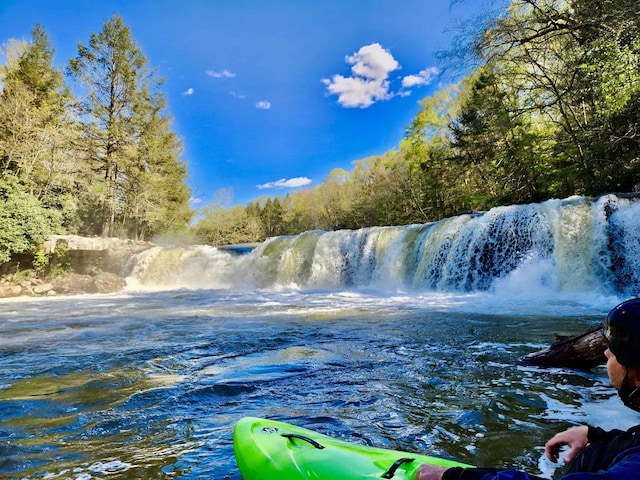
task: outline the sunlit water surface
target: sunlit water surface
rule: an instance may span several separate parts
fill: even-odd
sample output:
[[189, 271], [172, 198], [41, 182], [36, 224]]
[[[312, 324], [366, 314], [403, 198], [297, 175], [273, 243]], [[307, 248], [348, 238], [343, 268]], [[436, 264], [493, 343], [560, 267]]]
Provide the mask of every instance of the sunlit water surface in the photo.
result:
[[177, 290], [164, 292], [43, 299], [16, 299], [0, 301], [0, 478], [183, 478], [240, 479], [232, 451], [232, 427], [239, 418], [249, 415], [287, 421], [357, 443], [445, 456], [476, 465], [521, 468], [546, 476], [554, 474], [554, 465], [543, 459], [543, 443], [555, 432], [574, 423], [589, 422], [606, 428], [627, 426], [637, 420], [634, 412], [627, 412], [614, 395], [602, 368], [587, 372], [522, 366], [520, 358], [553, 342], [556, 334], [576, 334], [597, 323], [619, 298], [550, 298], [538, 301], [485, 294], [378, 295], [366, 292]]

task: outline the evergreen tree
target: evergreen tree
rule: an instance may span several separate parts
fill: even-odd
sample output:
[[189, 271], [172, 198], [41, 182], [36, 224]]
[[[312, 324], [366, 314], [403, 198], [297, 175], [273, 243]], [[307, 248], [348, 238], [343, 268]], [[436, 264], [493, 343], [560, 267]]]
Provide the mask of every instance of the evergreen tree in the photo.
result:
[[188, 203], [189, 193], [184, 183], [187, 171], [179, 159], [181, 143], [169, 128], [169, 117], [164, 113], [166, 102], [160, 90], [163, 80], [156, 77], [143, 53], [131, 36], [130, 30], [117, 14], [106, 22], [100, 32], [92, 35], [88, 45], [78, 44], [78, 56], [70, 61], [70, 73], [84, 89], [85, 97], [80, 106], [85, 128], [84, 142], [93, 177], [91, 195], [92, 203], [99, 207], [100, 215], [94, 222], [96, 232], [103, 236], [123, 235], [141, 238], [170, 226], [183, 226], [191, 218]]
[[37, 24], [33, 29], [31, 42], [12, 42], [9, 51], [9, 61], [1, 70], [4, 85], [0, 97], [0, 165], [2, 169], [15, 173], [38, 199], [55, 203], [53, 196], [72, 192], [78, 167], [73, 154], [73, 140], [77, 134], [76, 125], [69, 112], [71, 97], [69, 91], [64, 85], [62, 73], [53, 66], [54, 51], [43, 27]]

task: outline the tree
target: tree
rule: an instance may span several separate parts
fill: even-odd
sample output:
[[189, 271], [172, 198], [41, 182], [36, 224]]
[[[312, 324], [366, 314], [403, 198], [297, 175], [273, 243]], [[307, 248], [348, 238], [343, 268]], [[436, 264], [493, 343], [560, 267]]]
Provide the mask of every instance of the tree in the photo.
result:
[[151, 95], [145, 95], [146, 101], [138, 103], [140, 124], [138, 138], [126, 165], [127, 175], [122, 179], [123, 205], [126, 210], [122, 216], [124, 234], [139, 239], [149, 238], [158, 233], [167, 233], [185, 226], [192, 218], [193, 212], [189, 206], [190, 191], [186, 184], [187, 173], [186, 166], [180, 159], [182, 145], [175, 133], [170, 130], [170, 118], [162, 115], [166, 105], [165, 96], [161, 91]]
[[469, 84], [461, 103], [461, 110], [450, 127], [453, 134], [452, 145], [454, 149], [454, 160], [469, 169], [475, 193], [472, 208], [484, 209], [499, 205], [541, 201], [542, 195], [538, 182], [545, 169], [538, 165], [543, 157], [536, 155], [536, 145], [544, 142], [536, 135], [529, 114], [520, 110], [520, 98], [518, 92], [505, 81], [488, 65], [481, 68], [464, 83]]
[[29, 193], [27, 185], [10, 172], [0, 172], [0, 265], [10, 260], [12, 254], [36, 250], [49, 234], [62, 233], [62, 215], [59, 211], [46, 207], [36, 197]]
[[64, 84], [62, 73], [53, 66], [54, 51], [43, 27], [37, 24], [32, 31], [32, 38], [29, 43], [15, 41], [11, 42], [8, 51], [9, 62], [1, 69], [3, 85], [0, 101], [0, 167], [17, 175], [30, 187], [30, 192], [46, 203], [55, 204], [54, 196], [73, 192], [79, 167], [74, 156], [73, 140], [77, 135], [77, 124], [69, 112], [71, 94]]
[[264, 240], [264, 232], [261, 220], [258, 218], [249, 214], [244, 206], [238, 206], [230, 208], [224, 208], [219, 205], [211, 205], [204, 208], [202, 212], [202, 217], [195, 226], [195, 234], [203, 241], [212, 245], [224, 245], [255, 242]]
[[638, 94], [639, 82], [638, 3], [630, 0], [611, 0], [604, 2], [589, 0], [512, 0], [508, 13], [477, 35], [474, 42], [476, 57], [485, 65], [491, 65], [510, 89], [517, 93], [519, 107], [515, 114], [528, 112], [537, 122], [545, 121], [550, 127], [545, 130], [547, 146], [553, 144], [553, 154], [548, 165], [557, 177], [548, 183], [557, 192], [567, 194], [579, 193], [593, 195], [618, 187], [628, 188], [638, 180]]
[[265, 234], [267, 237], [271, 237], [280, 235], [284, 232], [283, 225], [283, 208], [278, 197], [272, 198], [267, 198], [263, 208], [261, 210], [261, 217], [263, 224]]
[[407, 188], [417, 214], [414, 221], [431, 221], [459, 213], [462, 210], [473, 208], [469, 200], [470, 190], [467, 167], [461, 163], [453, 161], [454, 155], [452, 141], [453, 135], [451, 128], [459, 114], [466, 91], [464, 84], [455, 84], [424, 99], [420, 103], [421, 108], [411, 124], [406, 130], [406, 134], [400, 146], [400, 155], [407, 171], [410, 184]]
[[[131, 36], [130, 31], [120, 16], [116, 15], [105, 23], [101, 31], [91, 36], [88, 46], [78, 44], [78, 56], [70, 61], [69, 72], [85, 91], [85, 99], [78, 105], [85, 126], [84, 143], [87, 159], [91, 166], [91, 189], [89, 202], [99, 207], [100, 211], [95, 227], [102, 236], [113, 236], [120, 224], [120, 234], [141, 237], [177, 223], [184, 224], [190, 217], [188, 206], [189, 191], [184, 185], [186, 169], [179, 159], [181, 143], [169, 128], [169, 117], [165, 114], [166, 100], [160, 90], [163, 80], [156, 78], [143, 53]], [[168, 224], [161, 222], [162, 218], [170, 220]]]

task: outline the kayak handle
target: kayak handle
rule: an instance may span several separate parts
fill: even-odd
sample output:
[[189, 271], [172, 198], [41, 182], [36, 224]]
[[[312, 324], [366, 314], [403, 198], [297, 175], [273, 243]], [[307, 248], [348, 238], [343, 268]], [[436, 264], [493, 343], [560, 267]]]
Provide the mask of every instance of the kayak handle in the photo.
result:
[[314, 440], [310, 438], [306, 437], [302, 435], [290, 433], [285, 433], [280, 436], [290, 439], [295, 438], [308, 442], [316, 448], [319, 449], [324, 449], [325, 447]]
[[406, 463], [410, 463], [414, 461], [416, 459], [410, 458], [400, 458], [392, 465], [386, 473], [382, 475], [382, 478], [389, 479], [393, 478], [394, 475], [397, 470], [402, 464]]

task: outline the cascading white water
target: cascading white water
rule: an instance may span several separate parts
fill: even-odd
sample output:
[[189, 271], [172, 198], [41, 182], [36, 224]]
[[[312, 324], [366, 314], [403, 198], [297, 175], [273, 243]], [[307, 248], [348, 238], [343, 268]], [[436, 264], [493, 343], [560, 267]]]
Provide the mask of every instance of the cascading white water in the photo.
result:
[[330, 232], [312, 231], [296, 236], [277, 237], [268, 240], [246, 255], [238, 255], [211, 247], [167, 248], [157, 247], [131, 258], [129, 284], [133, 288], [272, 288], [333, 289], [356, 288], [462, 292], [497, 290], [506, 292], [520, 289], [533, 292], [539, 289], [570, 293], [595, 291], [606, 293], [640, 294], [640, 202], [633, 198], [622, 198], [611, 195], [594, 200], [578, 197], [520, 206], [499, 207], [482, 214], [467, 214], [428, 224], [397, 227], [378, 227]]

